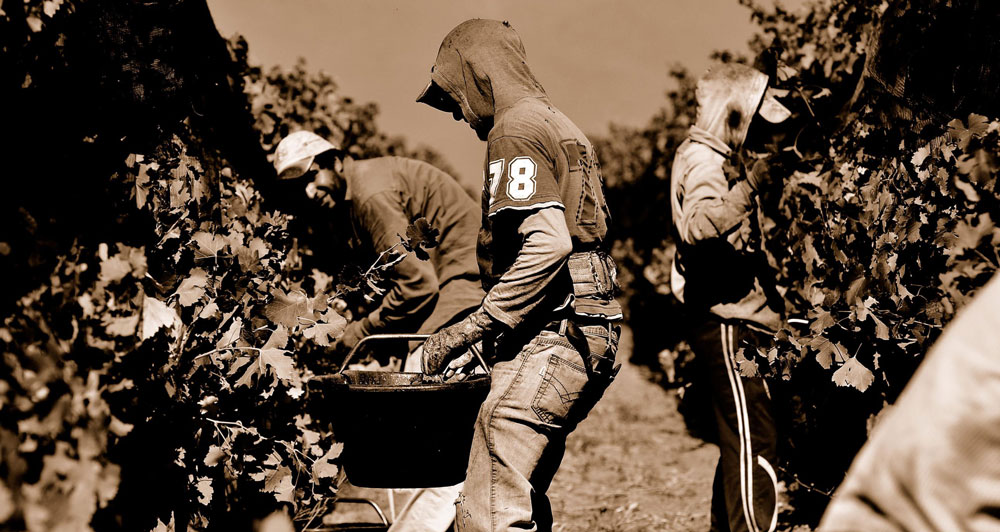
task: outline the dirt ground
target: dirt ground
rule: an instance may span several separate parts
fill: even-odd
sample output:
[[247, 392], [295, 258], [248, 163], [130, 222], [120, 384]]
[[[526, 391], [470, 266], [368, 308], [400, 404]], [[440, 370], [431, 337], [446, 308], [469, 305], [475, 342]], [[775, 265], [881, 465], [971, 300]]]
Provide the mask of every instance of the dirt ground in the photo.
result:
[[[549, 492], [554, 514], [556, 532], [592, 531], [597, 532], [667, 531], [676, 532], [701, 532], [707, 530], [712, 477], [718, 454], [717, 448], [687, 435], [673, 395], [653, 383], [643, 368], [627, 363], [631, 353], [631, 334], [625, 330], [617, 359], [624, 364], [616, 381], [588, 417], [569, 438], [565, 458]], [[374, 514], [370, 510], [344, 506], [323, 520], [327, 524], [349, 521], [372, 521]], [[341, 496], [364, 496], [372, 498], [388, 513], [388, 499], [384, 490], [368, 490], [347, 486]], [[402, 507], [397, 496], [396, 508]]]
[[631, 335], [625, 330], [617, 359], [624, 364], [615, 382], [588, 417], [569, 438], [565, 458], [549, 492], [553, 507], [555, 522], [554, 530], [558, 532], [583, 531], [671, 531], [682, 532], [707, 530], [712, 478], [718, 455], [717, 448], [687, 435], [673, 395], [653, 383], [643, 368], [627, 363], [631, 350]]

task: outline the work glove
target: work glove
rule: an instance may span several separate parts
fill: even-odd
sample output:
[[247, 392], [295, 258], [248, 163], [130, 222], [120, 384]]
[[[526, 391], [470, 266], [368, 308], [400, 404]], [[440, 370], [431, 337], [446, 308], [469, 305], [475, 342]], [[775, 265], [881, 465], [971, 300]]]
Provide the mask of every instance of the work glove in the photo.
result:
[[[475, 371], [477, 367], [480, 367], [480, 361], [483, 355], [483, 342], [482, 340], [470, 346], [455, 358], [450, 361], [444, 370], [443, 375], [445, 382], [461, 381], [465, 379]], [[489, 369], [484, 366], [482, 367], [488, 373]]]
[[[436, 374], [451, 369], [453, 373], [457, 367], [463, 367], [471, 361], [472, 354], [467, 352], [470, 347], [489, 333], [498, 333], [503, 325], [491, 317], [481, 308], [464, 319], [453, 325], [446, 327], [431, 335], [425, 342], [423, 346], [422, 369], [424, 374]], [[455, 358], [467, 354], [468, 358], [460, 364], [462, 358]], [[455, 362], [456, 367], [451, 366], [450, 362]]]

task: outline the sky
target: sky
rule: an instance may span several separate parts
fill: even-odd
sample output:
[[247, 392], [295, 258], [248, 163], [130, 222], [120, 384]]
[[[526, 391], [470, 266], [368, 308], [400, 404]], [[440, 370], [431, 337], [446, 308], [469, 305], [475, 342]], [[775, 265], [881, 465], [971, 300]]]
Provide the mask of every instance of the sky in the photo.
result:
[[[455, 122], [451, 116], [413, 101], [426, 83], [441, 40], [454, 26], [472, 17], [508, 20], [521, 36], [532, 71], [545, 88], [553, 103], [588, 134], [606, 134], [609, 122], [640, 127], [665, 103], [664, 93], [669, 89], [668, 69], [681, 64], [697, 74], [706, 70], [713, 50], [745, 51], [753, 29], [747, 9], [734, 0], [425, 0], [207, 0], [217, 26], [225, 37], [239, 32], [248, 40], [251, 60], [264, 66], [293, 64], [300, 57], [305, 57], [309, 68], [331, 73], [345, 96], [377, 103], [381, 111], [376, 123], [388, 135], [403, 135], [411, 145], [425, 144], [443, 154], [464, 184], [479, 184], [482, 178], [485, 146], [464, 123]], [[796, 9], [805, 0], [783, 0], [782, 5]]]

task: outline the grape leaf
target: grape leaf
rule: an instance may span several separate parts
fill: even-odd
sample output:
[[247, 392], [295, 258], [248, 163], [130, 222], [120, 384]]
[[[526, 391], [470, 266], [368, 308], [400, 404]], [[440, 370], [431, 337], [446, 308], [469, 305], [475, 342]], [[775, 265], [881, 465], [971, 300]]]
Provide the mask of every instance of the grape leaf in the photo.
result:
[[[977, 248], [983, 238], [992, 234], [995, 227], [989, 213], [983, 213], [976, 217], [970, 214], [964, 219], [959, 221], [952, 234], [941, 236], [946, 248], [943, 253], [951, 260], [970, 250]], [[971, 224], [976, 220], [976, 225]]]
[[240, 337], [243, 323], [241, 318], [235, 318], [233, 321], [223, 334], [215, 346], [219, 349], [233, 346]]
[[144, 296], [142, 315], [142, 330], [140, 338], [145, 340], [151, 337], [163, 327], [171, 328], [180, 320], [175, 311], [160, 300], [146, 296]]
[[230, 369], [230, 376], [247, 364], [247, 368], [234, 386], [249, 386], [254, 376], [259, 375], [264, 371], [275, 375], [279, 380], [296, 384], [301, 380], [298, 373], [294, 369], [294, 360], [289, 356], [284, 348], [289, 339], [287, 330], [280, 325], [271, 335], [266, 343], [256, 354], [238, 359]]
[[274, 494], [277, 501], [290, 501], [293, 493], [293, 487], [291, 471], [287, 466], [282, 465], [268, 474], [265, 483], [263, 491]]
[[245, 246], [240, 245], [232, 248], [241, 266], [245, 271], [254, 274], [262, 270], [262, 266], [256, 253]]
[[258, 237], [253, 237], [248, 244], [249, 249], [257, 254], [257, 258], [262, 258], [268, 255], [269, 249], [265, 241]]
[[261, 349], [259, 355], [262, 363], [271, 369], [278, 379], [285, 381], [294, 380], [297, 376], [294, 371], [294, 361], [286, 353], [288, 352], [284, 348], [288, 341], [288, 334], [286, 329], [282, 326], [278, 326]]
[[29, 27], [33, 32], [37, 32], [41, 31], [43, 24], [42, 20], [38, 16], [30, 15], [25, 19]]
[[809, 346], [817, 350], [816, 360], [824, 369], [828, 369], [832, 366], [833, 360], [841, 361], [845, 358], [843, 354], [845, 350], [844, 346], [839, 343], [834, 343], [822, 336], [815, 336], [808, 343]]
[[[256, 363], [252, 363], [247, 366], [246, 370], [240, 378], [235, 382], [234, 386], [250, 386], [253, 377], [260, 373], [260, 365]], [[248, 356], [239, 358], [231, 369], [230, 375], [234, 373], [244, 365], [254, 361], [256, 357], [252, 356]]]
[[746, 357], [744, 348], [741, 348], [738, 352], [735, 358], [740, 374], [745, 377], [754, 377], [759, 376], [758, 368], [756, 363]]
[[205, 457], [203, 461], [204, 465], [211, 467], [215, 466], [225, 455], [225, 451], [220, 447], [216, 445], [211, 445], [208, 452]]
[[987, 132], [989, 125], [988, 119], [982, 115], [970, 114], [968, 118], [968, 127], [959, 119], [954, 119], [947, 124], [949, 128], [948, 133], [951, 137], [957, 140], [958, 147], [963, 151], [967, 150], [972, 139], [980, 137]]
[[197, 489], [200, 494], [198, 501], [205, 506], [210, 505], [214, 492], [211, 479], [207, 477], [199, 477], [198, 481], [196, 485]]
[[131, 266], [131, 273], [134, 278], [141, 278], [147, 273], [147, 265], [144, 247], [137, 248], [128, 246], [118, 242], [117, 247], [119, 251], [118, 256], [129, 263]]
[[313, 468], [312, 472], [315, 479], [326, 478], [335, 478], [339, 471], [338, 466], [330, 462], [339, 458], [343, 448], [343, 443], [336, 442], [332, 445], [328, 452], [315, 462]]
[[294, 362], [292, 358], [284, 353], [286, 351], [275, 349], [262, 349], [260, 355], [262, 363], [269, 367], [276, 377], [282, 381], [293, 381], [297, 380], [297, 375], [294, 371]]
[[859, 302], [860, 295], [866, 289], [868, 282], [868, 278], [863, 274], [858, 276], [853, 280], [845, 294], [845, 299], [848, 304], [854, 305]]
[[216, 259], [218, 255], [226, 246], [226, 241], [224, 237], [202, 231], [193, 234], [192, 241], [197, 244], [195, 255], [195, 259]]
[[968, 129], [974, 137], [981, 137], [988, 131], [990, 120], [985, 116], [973, 113], [968, 116]]
[[333, 280], [333, 277], [315, 268], [313, 268], [310, 275], [314, 282], [314, 293], [321, 294], [327, 292], [331, 285]]
[[816, 316], [814, 320], [810, 323], [809, 327], [811, 331], [817, 334], [820, 334], [828, 328], [836, 323], [835, 318], [826, 310], [821, 310]]
[[921, 167], [923, 163], [927, 158], [930, 154], [930, 148], [927, 144], [919, 148], [913, 155], [911, 159], [911, 163], [917, 168]]
[[171, 517], [168, 523], [163, 522], [157, 518], [156, 525], [150, 532], [175, 532], [174, 518], [174, 514], [171, 512]]
[[231, 250], [244, 245], [245, 237], [243, 233], [233, 228], [224, 236], [224, 239]]
[[136, 208], [141, 210], [146, 203], [148, 196], [148, 188], [147, 186], [150, 180], [148, 173], [148, 169], [146, 165], [140, 165], [139, 171], [135, 180], [135, 188]]
[[294, 292], [286, 293], [280, 289], [276, 289], [272, 294], [275, 296], [274, 300], [266, 306], [264, 312], [266, 317], [272, 321], [275, 325], [281, 325], [289, 329], [295, 328], [299, 323], [298, 317], [311, 317], [312, 314], [308, 308], [308, 303], [306, 295], [301, 292]]
[[877, 303], [876, 299], [870, 296], [863, 301], [859, 301], [855, 306], [856, 315], [859, 322], [864, 321], [870, 316], [871, 307]]
[[872, 372], [854, 357], [852, 357], [832, 375], [832, 380], [839, 386], [851, 386], [863, 392], [874, 382], [874, 376]]
[[204, 307], [198, 315], [200, 319], [206, 318], [210, 318], [215, 317], [219, 315], [219, 310], [218, 306], [214, 300], [212, 300]]
[[47, 17], [52, 18], [56, 13], [63, 2], [63, 0], [45, 0], [43, 3], [43, 11]]
[[195, 303], [204, 295], [207, 282], [207, 272], [200, 268], [195, 268], [190, 275], [181, 282], [175, 293], [178, 297], [181, 306], [186, 307]]
[[315, 324], [303, 331], [303, 337], [314, 340], [318, 345], [325, 346], [329, 346], [343, 331], [347, 323], [346, 319], [340, 315], [332, 308], [322, 315], [322, 319]]
[[170, 186], [170, 193], [169, 197], [170, 203], [170, 207], [176, 209], [184, 206], [190, 199], [190, 192], [186, 182], [178, 180], [172, 180]]
[[870, 314], [870, 318], [874, 321], [876, 328], [876, 338], [883, 340], [889, 340], [889, 329], [887, 325], [873, 314]]
[[438, 246], [439, 230], [432, 227], [429, 221], [424, 217], [420, 217], [413, 221], [406, 229], [406, 235], [403, 241], [404, 248], [415, 253], [421, 260], [427, 260], [429, 257], [425, 250]]

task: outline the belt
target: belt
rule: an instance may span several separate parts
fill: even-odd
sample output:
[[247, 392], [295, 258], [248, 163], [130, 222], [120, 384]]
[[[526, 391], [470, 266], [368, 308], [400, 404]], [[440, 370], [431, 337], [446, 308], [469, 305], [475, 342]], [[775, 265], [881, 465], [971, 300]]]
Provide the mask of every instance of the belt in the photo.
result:
[[596, 355], [592, 353], [585, 334], [589, 333], [604, 337], [610, 342], [612, 337], [612, 321], [604, 319], [574, 316], [558, 320], [554, 320], [546, 324], [542, 329], [555, 332], [566, 337], [569, 342], [581, 355], [587, 373], [592, 376], [596, 375], [607, 378], [609, 383], [614, 379], [620, 369], [621, 365], [614, 365], [614, 359], [609, 359], [602, 353], [596, 354], [598, 362], [596, 366], [591, 358]]
[[604, 337], [610, 337], [609, 331], [614, 320], [597, 317], [593, 317], [573, 316], [548, 322], [541, 329], [547, 331], [556, 332], [562, 335], [566, 335], [572, 323], [585, 332], [595, 334]]

